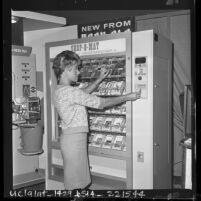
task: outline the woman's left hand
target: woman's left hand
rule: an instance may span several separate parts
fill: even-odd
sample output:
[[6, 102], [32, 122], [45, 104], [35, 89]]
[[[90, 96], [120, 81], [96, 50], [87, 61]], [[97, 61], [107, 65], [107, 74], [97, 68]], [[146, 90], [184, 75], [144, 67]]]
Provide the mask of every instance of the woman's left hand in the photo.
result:
[[110, 70], [103, 68], [101, 68], [100, 72], [99, 79], [102, 80], [108, 76], [110, 72]]

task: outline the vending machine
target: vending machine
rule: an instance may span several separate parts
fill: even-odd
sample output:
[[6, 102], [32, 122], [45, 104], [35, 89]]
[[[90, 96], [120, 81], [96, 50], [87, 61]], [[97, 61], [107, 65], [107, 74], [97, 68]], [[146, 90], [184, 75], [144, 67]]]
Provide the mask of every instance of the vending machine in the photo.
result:
[[36, 83], [36, 63], [35, 65], [36, 58], [34, 54], [31, 54], [32, 48], [27, 46], [19, 46], [13, 45], [12, 48], [12, 139], [13, 161], [13, 188], [21, 186], [25, 183], [30, 179], [31, 180], [27, 174], [36, 172], [34, 171], [38, 169], [38, 157], [37, 155], [43, 153], [42, 144], [42, 136], [43, 132], [40, 126], [38, 126], [37, 121], [41, 118], [40, 107], [40, 100], [37, 96]]
[[98, 96], [105, 97], [111, 97], [120, 96], [141, 89], [142, 94], [140, 99], [133, 102], [129, 101], [107, 109], [97, 110], [88, 108], [89, 125], [90, 129], [88, 140], [88, 146], [90, 167], [92, 176], [92, 189], [166, 189], [172, 187], [172, 127], [171, 123], [172, 107], [172, 46], [171, 42], [159, 35], [154, 33], [152, 29], [148, 31], [134, 32], [113, 34], [87, 38], [46, 43], [46, 105], [47, 109], [46, 120], [46, 132], [48, 133], [47, 182], [48, 187], [48, 181], [63, 182], [63, 163], [59, 145], [59, 140], [61, 132], [59, 117], [53, 105], [52, 98], [56, 84], [56, 80], [52, 67], [53, 60], [56, 55], [65, 50], [70, 50], [75, 52], [81, 57], [83, 66], [79, 81], [74, 85], [86, 86], [97, 78], [100, 68], [106, 68], [110, 70], [110, 74], [103, 81], [93, 93]]

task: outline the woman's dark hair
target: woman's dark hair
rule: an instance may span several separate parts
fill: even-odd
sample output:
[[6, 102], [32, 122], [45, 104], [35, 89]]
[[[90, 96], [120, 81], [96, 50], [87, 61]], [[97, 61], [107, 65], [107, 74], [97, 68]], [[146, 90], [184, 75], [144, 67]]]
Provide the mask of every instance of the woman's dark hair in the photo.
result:
[[69, 66], [75, 61], [79, 64], [77, 65], [81, 65], [81, 60], [79, 56], [74, 52], [67, 50], [65, 51], [64, 51], [58, 54], [54, 59], [52, 68], [53, 68], [55, 75], [57, 79], [57, 82], [58, 84], [62, 73], [64, 72], [65, 68]]

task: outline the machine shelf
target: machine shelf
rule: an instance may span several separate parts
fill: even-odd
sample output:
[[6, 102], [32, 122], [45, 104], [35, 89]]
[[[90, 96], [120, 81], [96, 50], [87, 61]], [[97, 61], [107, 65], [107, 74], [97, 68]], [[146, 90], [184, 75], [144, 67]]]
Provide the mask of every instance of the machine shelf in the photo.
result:
[[124, 94], [114, 95], [105, 95], [95, 94], [99, 97], [119, 97], [123, 95]]
[[108, 131], [98, 130], [94, 130], [90, 129], [91, 132], [95, 133], [108, 134], [117, 135], [126, 136], [126, 133], [118, 132]]
[[[109, 79], [115, 79], [116, 80], [121, 79], [125, 79], [126, 77], [121, 75], [119, 76], [111, 76], [104, 78], [108, 80]], [[82, 77], [81, 80], [93, 80], [97, 79], [97, 77]]]
[[111, 158], [122, 159], [120, 160], [125, 160], [127, 155], [126, 152], [126, 151], [119, 150], [115, 150], [111, 148], [107, 149], [108, 148], [102, 148], [91, 146], [89, 146], [89, 154], [99, 156]]
[[104, 174], [96, 172], [91, 171], [91, 174], [94, 176], [101, 177], [114, 180], [119, 181], [121, 181], [126, 182], [126, 178], [118, 177], [106, 174]]
[[88, 115], [100, 115], [113, 116], [124, 116], [125, 118], [126, 114], [124, 113], [125, 114], [121, 113], [123, 114], [117, 113], [110, 113], [100, 112], [92, 111], [87, 112], [90, 114]]

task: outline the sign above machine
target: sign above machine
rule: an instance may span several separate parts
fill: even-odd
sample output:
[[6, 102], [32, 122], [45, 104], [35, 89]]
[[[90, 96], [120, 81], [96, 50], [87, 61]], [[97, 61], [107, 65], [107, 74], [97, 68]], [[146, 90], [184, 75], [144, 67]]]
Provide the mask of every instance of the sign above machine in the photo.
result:
[[80, 56], [84, 56], [101, 54], [116, 53], [121, 52], [125, 52], [126, 50], [126, 39], [124, 38], [120, 38], [118, 39], [104, 40], [98, 41], [94, 41], [83, 43], [72, 44], [61, 46], [51, 47], [50, 50], [50, 58], [54, 58], [56, 55], [62, 51], [69, 50], [75, 52]]
[[79, 24], [78, 27], [78, 38], [83, 38], [97, 36], [106, 34], [110, 34], [124, 32], [130, 31], [133, 32], [134, 30], [134, 17], [126, 17], [124, 18], [114, 19], [105, 21], [92, 23], [88, 24]]

